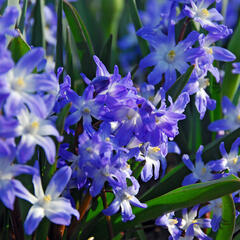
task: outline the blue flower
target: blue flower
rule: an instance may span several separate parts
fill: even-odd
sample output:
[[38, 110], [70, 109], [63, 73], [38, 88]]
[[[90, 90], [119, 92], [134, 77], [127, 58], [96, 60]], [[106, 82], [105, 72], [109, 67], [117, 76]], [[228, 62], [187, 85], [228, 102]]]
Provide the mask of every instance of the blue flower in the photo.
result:
[[210, 28], [217, 28], [218, 26], [219, 25], [215, 22], [217, 21], [221, 21], [223, 20], [223, 16], [214, 8], [211, 8], [209, 11], [208, 8], [215, 0], [195, 0], [197, 1], [190, 0], [191, 7], [185, 5], [184, 12], [186, 15], [187, 16], [194, 19], [194, 21], [198, 22], [204, 28], [208, 30]]
[[237, 138], [232, 145], [229, 153], [227, 153], [225, 148], [224, 146], [224, 142], [221, 143], [219, 148], [222, 155], [222, 158], [218, 160], [213, 161], [209, 162], [211, 163], [211, 167], [214, 171], [218, 172], [219, 171], [228, 170], [228, 173], [226, 173], [222, 176], [225, 176], [231, 174], [238, 176], [238, 172], [240, 171], [240, 157], [238, 153], [239, 152], [240, 138]]
[[236, 62], [232, 64], [234, 68], [232, 71], [232, 73], [236, 74], [240, 74], [240, 62]]
[[54, 85], [56, 85], [52, 75], [46, 74], [37, 74], [31, 73], [38, 64], [42, 61], [44, 54], [43, 48], [34, 48], [27, 53], [20, 59], [16, 65], [3, 75], [0, 75], [0, 101], [5, 101], [4, 107], [4, 111], [7, 116], [13, 116], [17, 115], [24, 106], [25, 103], [32, 112], [42, 115], [47, 112], [47, 107], [45, 106], [44, 99], [39, 95], [35, 92], [50, 92], [54, 91]]
[[162, 33], [146, 27], [139, 30], [137, 33], [139, 36], [145, 39], [149, 42], [153, 49], [151, 53], [145, 57], [140, 61], [140, 67], [144, 68], [152, 66], [155, 66], [153, 71], [148, 75], [148, 80], [150, 84], [156, 84], [160, 82], [163, 74], [165, 73], [165, 80], [164, 87], [167, 91], [176, 80], [176, 70], [180, 72], [181, 74], [185, 73], [189, 66], [188, 62], [192, 62], [197, 57], [201, 56], [203, 52], [198, 48], [191, 48], [192, 46], [198, 39], [199, 34], [194, 31], [189, 34], [186, 39], [176, 44], [175, 41], [174, 24], [169, 24], [168, 36], [166, 36]]
[[21, 174], [35, 174], [36, 172], [34, 168], [32, 167], [19, 164], [13, 164], [14, 159], [16, 150], [14, 146], [6, 141], [6, 142], [0, 139], [0, 193], [0, 198], [4, 205], [12, 210], [13, 210], [13, 206], [15, 198], [16, 192], [16, 191], [13, 185], [21, 183], [17, 180], [13, 178]]
[[156, 225], [167, 227], [170, 234], [172, 238], [168, 238], [171, 239], [176, 240], [180, 237], [182, 232], [179, 228], [178, 226], [180, 223], [179, 219], [178, 219], [174, 216], [174, 212], [171, 212], [157, 218], [155, 222]]
[[224, 115], [224, 119], [217, 120], [209, 125], [208, 128], [211, 131], [222, 131], [220, 130], [227, 131], [225, 130], [233, 131], [238, 128], [240, 127], [240, 103], [236, 106], [234, 106], [228, 97], [224, 96], [222, 99], [222, 110]]
[[121, 188], [117, 187], [113, 189], [115, 196], [115, 198], [111, 204], [108, 208], [103, 210], [104, 215], [112, 215], [116, 213], [121, 207], [122, 221], [124, 222], [134, 220], [135, 216], [132, 212], [131, 204], [136, 207], [145, 208], [147, 207], [147, 205], [143, 203], [142, 203], [134, 196], [138, 193], [139, 189], [139, 184], [135, 178], [131, 177], [131, 180], [133, 185], [129, 187], [127, 186], [127, 182], [125, 186]]
[[36, 145], [40, 145], [44, 150], [47, 158], [50, 164], [53, 164], [55, 160], [56, 150], [55, 144], [53, 140], [48, 135], [52, 135], [56, 137], [61, 142], [62, 138], [59, 134], [53, 123], [49, 120], [44, 119], [30, 112], [26, 108], [21, 110], [21, 111], [17, 117], [17, 120], [13, 119], [4, 119], [3, 116], [0, 120], [4, 127], [0, 129], [0, 136], [9, 138], [12, 137], [22, 137], [17, 147], [17, 158], [19, 162], [24, 163], [31, 159], [34, 153]]
[[181, 220], [180, 228], [185, 231], [185, 237], [190, 240], [194, 239], [194, 237], [198, 237], [196, 238], [201, 239], [210, 240], [211, 238], [206, 235], [201, 229], [202, 228], [211, 228], [211, 219], [202, 219], [200, 218], [196, 219], [199, 205], [196, 205], [198, 206], [194, 206], [188, 213], [187, 210], [188, 209], [183, 209], [182, 212], [183, 217]]
[[185, 177], [182, 183], [182, 185], [186, 185], [193, 184], [200, 180], [202, 182], [204, 182], [209, 181], [213, 179], [213, 174], [211, 174], [212, 169], [211, 168], [209, 164], [206, 164], [206, 166], [202, 160], [202, 157], [201, 157], [203, 149], [203, 146], [200, 146], [196, 154], [196, 158], [195, 167], [193, 164], [190, 159], [188, 155], [186, 154], [183, 155], [182, 159], [184, 163], [192, 173], [186, 176]]
[[72, 207], [70, 200], [60, 196], [67, 184], [71, 176], [72, 171], [70, 167], [67, 166], [63, 167], [55, 173], [47, 187], [45, 193], [44, 192], [42, 186], [41, 180], [39, 175], [33, 175], [33, 181], [35, 196], [30, 193], [20, 182], [15, 182], [15, 186], [16, 195], [20, 198], [24, 199], [32, 204], [32, 206], [29, 211], [24, 224], [25, 232], [29, 235], [33, 233], [38, 226], [43, 217], [45, 216], [52, 222], [56, 224], [67, 225], [71, 224], [71, 215], [75, 215], [78, 220], [79, 218], [79, 212]]
[[211, 223], [212, 227], [212, 231], [216, 232], [219, 228], [220, 222], [221, 224], [222, 216], [222, 199], [220, 198], [212, 201], [207, 205], [202, 207], [199, 211], [199, 217], [201, 217], [207, 213], [210, 212], [212, 213], [212, 219]]
[[15, 29], [11, 29], [11, 28], [15, 23], [17, 19], [18, 15], [18, 11], [16, 7], [7, 7], [5, 10], [3, 15], [1, 16], [0, 17], [0, 45], [4, 40], [5, 42], [5, 33], [6, 35], [17, 36], [18, 34], [18, 33]]

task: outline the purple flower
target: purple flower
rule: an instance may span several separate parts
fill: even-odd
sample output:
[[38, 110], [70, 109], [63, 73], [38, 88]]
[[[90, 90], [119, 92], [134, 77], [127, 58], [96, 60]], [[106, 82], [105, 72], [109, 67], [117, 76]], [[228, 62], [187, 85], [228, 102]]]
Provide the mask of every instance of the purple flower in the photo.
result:
[[178, 227], [179, 223], [179, 219], [178, 219], [174, 216], [174, 212], [171, 212], [157, 218], [155, 222], [156, 225], [167, 227], [170, 234], [173, 240], [174, 239], [179, 239], [179, 236], [180, 238], [182, 232]]
[[233, 131], [238, 128], [240, 127], [240, 103], [236, 106], [234, 106], [228, 97], [224, 96], [222, 99], [222, 110], [224, 115], [224, 119], [217, 120], [209, 125], [208, 128], [211, 131], [220, 131], [222, 130], [227, 131], [225, 130]]
[[140, 61], [140, 67], [144, 68], [152, 66], [155, 66], [153, 71], [148, 75], [148, 80], [150, 84], [156, 84], [161, 81], [161, 77], [165, 72], [165, 81], [164, 88], [165, 90], [169, 89], [176, 79], [176, 70], [180, 72], [181, 74], [185, 73], [189, 66], [188, 62], [193, 62], [194, 59], [202, 55], [202, 51], [198, 48], [191, 48], [192, 46], [198, 39], [199, 34], [195, 31], [190, 33], [185, 40], [182, 41], [177, 44], [175, 42], [175, 29], [173, 24], [169, 24], [168, 36], [149, 28], [143, 28], [138, 31], [138, 35], [143, 38], [147, 40], [153, 48], [152, 52]]
[[7, 116], [14, 116], [18, 114], [21, 109], [25, 104], [29, 107], [31, 111], [46, 117], [42, 114], [47, 112], [47, 108], [42, 97], [35, 92], [50, 92], [54, 91], [56, 83], [55, 82], [52, 75], [44, 74], [35, 74], [31, 73], [34, 69], [40, 63], [44, 56], [44, 52], [42, 48], [34, 48], [27, 53], [20, 59], [16, 65], [3, 75], [0, 75], [0, 101], [5, 101], [4, 107], [4, 111]]
[[220, 198], [212, 201], [207, 205], [202, 207], [199, 211], [199, 217], [201, 217], [207, 213], [210, 212], [212, 213], [212, 219], [211, 223], [212, 227], [212, 231], [216, 232], [219, 228], [220, 222], [221, 224], [222, 214], [222, 199]]
[[218, 172], [219, 171], [228, 170], [228, 173], [224, 174], [225, 175], [233, 174], [237, 176], [238, 176], [238, 172], [240, 171], [240, 158], [238, 152], [239, 152], [240, 138], [237, 138], [232, 145], [231, 149], [229, 153], [227, 153], [225, 148], [224, 146], [224, 142], [221, 143], [219, 148], [222, 155], [222, 158], [218, 160], [213, 161], [209, 162], [211, 163], [211, 167], [214, 171]]
[[147, 207], [147, 205], [140, 202], [135, 196], [138, 193], [139, 189], [139, 184], [135, 178], [131, 177], [131, 180], [133, 185], [129, 187], [128, 188], [127, 184], [122, 188], [117, 187], [113, 189], [115, 196], [115, 198], [111, 204], [108, 208], [103, 210], [104, 215], [112, 215], [116, 213], [121, 207], [122, 221], [124, 222], [132, 220], [136, 217], [135, 216], [132, 212], [131, 204], [136, 207], [145, 208]]
[[20, 142], [17, 147], [17, 158], [19, 162], [24, 163], [29, 160], [30, 160], [34, 153], [36, 145], [40, 145], [44, 150], [48, 160], [50, 164], [53, 164], [55, 160], [56, 150], [55, 144], [53, 140], [48, 135], [52, 135], [56, 137], [60, 142], [62, 139], [54, 125], [51, 121], [42, 118], [30, 112], [25, 108], [21, 110], [21, 111], [17, 117], [17, 120], [13, 119], [3, 119], [5, 118], [0, 119], [3, 127], [0, 130], [0, 136], [9, 138], [10, 137], [21, 137]]
[[15, 182], [15, 186], [16, 195], [20, 198], [24, 199], [32, 204], [32, 206], [29, 211], [24, 224], [25, 232], [29, 235], [33, 233], [38, 226], [43, 217], [45, 216], [52, 222], [56, 224], [69, 225], [71, 221], [71, 215], [75, 215], [78, 220], [79, 218], [79, 212], [72, 207], [70, 200], [60, 196], [67, 184], [71, 176], [72, 171], [70, 167], [67, 166], [63, 167], [55, 173], [47, 187], [45, 193], [44, 192], [42, 186], [41, 180], [39, 175], [33, 175], [33, 181], [35, 196], [30, 193], [20, 182]]
[[2, 41], [5, 41], [5, 33], [6, 35], [17, 36], [18, 34], [18, 32], [16, 30], [12, 29], [10, 29], [15, 23], [17, 19], [18, 15], [18, 11], [16, 7], [7, 7], [5, 10], [3, 15], [1, 16], [0, 17], [0, 43], [1, 45]]
[[13, 179], [13, 178], [21, 174], [35, 174], [36, 172], [34, 168], [32, 167], [19, 164], [13, 164], [13, 161], [15, 157], [15, 148], [12, 144], [8, 144], [8, 143], [0, 139], [0, 163], [1, 161], [0, 168], [0, 198], [4, 205], [12, 210], [14, 206], [13, 206], [15, 198], [16, 192], [15, 187], [14, 189], [14, 184], [20, 184], [19, 180]]
[[196, 158], [195, 167], [193, 164], [190, 159], [188, 155], [186, 154], [183, 155], [182, 159], [184, 163], [187, 167], [192, 173], [186, 176], [185, 177], [182, 183], [182, 185], [186, 185], [193, 184], [200, 180], [202, 182], [204, 182], [209, 181], [213, 179], [213, 174], [211, 174], [212, 169], [211, 169], [209, 164], [206, 164], [206, 166], [202, 160], [202, 157], [201, 157], [203, 149], [203, 146], [200, 146], [196, 154]]
[[183, 219], [182, 217], [180, 228], [185, 231], [185, 237], [190, 240], [194, 239], [194, 237], [198, 237], [196, 238], [201, 239], [210, 240], [211, 238], [206, 235], [201, 229], [202, 228], [211, 228], [211, 219], [202, 219], [200, 218], [196, 219], [199, 205], [193, 207], [188, 213], [186, 208], [182, 210]]
[[218, 21], [222, 21], [223, 20], [223, 16], [214, 8], [211, 8], [209, 11], [208, 8], [215, 0], [195, 0], [197, 1], [190, 0], [191, 7], [185, 5], [184, 12], [186, 15], [187, 16], [194, 19], [194, 21], [198, 22], [204, 28], [208, 30], [210, 28], [217, 28], [218, 26], [218, 24], [214, 22]]
[[240, 62], [236, 62], [232, 64], [234, 68], [232, 71], [232, 73], [236, 74], [240, 74]]

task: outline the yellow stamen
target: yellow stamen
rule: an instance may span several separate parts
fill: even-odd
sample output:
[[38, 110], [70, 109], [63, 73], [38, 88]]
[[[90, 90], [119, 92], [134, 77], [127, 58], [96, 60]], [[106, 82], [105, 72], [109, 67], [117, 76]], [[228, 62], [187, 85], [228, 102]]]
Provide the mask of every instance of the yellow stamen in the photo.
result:
[[33, 121], [31, 124], [31, 127], [34, 129], [38, 129], [39, 127], [39, 123], [37, 121]]
[[178, 223], [178, 220], [176, 219], [170, 219], [169, 222], [170, 224], [174, 225]]
[[207, 170], [204, 166], [202, 169], [202, 174], [205, 174]]
[[240, 115], [239, 113], [237, 117], [238, 121], [240, 121]]
[[108, 138], [107, 136], [105, 140], [109, 142], [110, 140], [109, 136]]
[[83, 112], [88, 113], [90, 113], [90, 110], [87, 108], [86, 107], [83, 111]]
[[197, 223], [197, 220], [193, 220], [192, 223]]
[[201, 10], [201, 16], [204, 17], [208, 17], [210, 15], [208, 10], [205, 8]]
[[17, 82], [16, 82], [19, 87], [24, 87], [25, 85], [24, 79], [21, 77], [19, 78], [18, 78]]
[[90, 153], [92, 152], [92, 148], [91, 147], [87, 147], [89, 148], [86, 148], [86, 151]]
[[51, 196], [49, 195], [45, 196], [44, 197], [44, 201], [49, 202], [51, 201]]
[[158, 147], [153, 147], [152, 150], [156, 153], [160, 151], [160, 148]]
[[208, 54], [212, 55], [213, 53], [213, 52], [212, 48], [207, 48], [207, 50], [206, 50]]
[[168, 61], [172, 62], [175, 58], [176, 54], [174, 50], [170, 50], [167, 56]]
[[235, 165], [238, 161], [238, 158], [236, 156], [233, 160], [233, 162]]

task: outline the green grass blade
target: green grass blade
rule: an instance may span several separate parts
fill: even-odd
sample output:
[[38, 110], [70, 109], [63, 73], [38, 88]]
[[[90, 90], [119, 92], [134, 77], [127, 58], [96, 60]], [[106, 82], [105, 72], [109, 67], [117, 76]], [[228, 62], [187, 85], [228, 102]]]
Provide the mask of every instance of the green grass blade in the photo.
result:
[[91, 78], [95, 75], [95, 65], [92, 56], [94, 55], [94, 51], [93, 46], [91, 42], [90, 37], [84, 24], [82, 20], [77, 11], [71, 4], [64, 0], [63, 3], [63, 8], [69, 25], [74, 38], [75, 42], [77, 46], [78, 55], [81, 63], [81, 69], [87, 76]]
[[27, 2], [29, 1], [25, 0], [24, 0], [23, 4], [22, 11], [18, 27], [21, 32], [22, 34], [24, 30], [25, 20], [27, 8]]
[[37, 0], [34, 9], [34, 23], [32, 31], [32, 42], [33, 46], [40, 46], [44, 48], [45, 48], [46, 44], [45, 39], [45, 35], [44, 31], [45, 25], [44, 8], [44, 4], [45, 4], [44, 0]]
[[[63, 67], [63, 24], [62, 20], [63, 16], [62, 17], [63, 5], [63, 1], [61, 0], [58, 1], [57, 19], [57, 36], [56, 53], [56, 61], [55, 72], [57, 72], [57, 70], [59, 67]], [[62, 75], [60, 78], [60, 82], [62, 82]]]
[[19, 33], [19, 36], [15, 38], [13, 38], [10, 42], [8, 47], [11, 52], [12, 56], [12, 59], [15, 61], [13, 62], [18, 62], [19, 59], [30, 50], [30, 46], [25, 42], [21, 33]]
[[[130, 10], [131, 17], [136, 31], [143, 27], [139, 16], [138, 11], [135, 0], [128, 0], [128, 2]], [[149, 47], [147, 41], [139, 37], [137, 37], [139, 46], [141, 50], [143, 56], [145, 56], [150, 52]]]
[[222, 218], [221, 222], [220, 227], [217, 233], [216, 240], [223, 240], [221, 239], [227, 240], [231, 240], [233, 236], [235, 225], [235, 211], [236, 213], [235, 205], [233, 199], [231, 195], [227, 195], [223, 197], [222, 198]]

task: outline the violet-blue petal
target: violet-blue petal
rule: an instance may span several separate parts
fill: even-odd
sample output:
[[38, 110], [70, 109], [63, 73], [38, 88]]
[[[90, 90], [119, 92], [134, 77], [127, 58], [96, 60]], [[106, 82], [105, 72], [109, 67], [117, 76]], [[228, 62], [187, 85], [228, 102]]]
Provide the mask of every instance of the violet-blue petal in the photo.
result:
[[26, 234], [31, 235], [36, 229], [44, 216], [44, 209], [41, 207], [37, 205], [33, 205], [30, 209], [27, 216], [25, 221], [24, 223], [24, 227]]
[[228, 50], [217, 46], [214, 46], [212, 47], [214, 59], [219, 61], [230, 62], [235, 60], [236, 58], [236, 57], [233, 53]]
[[72, 172], [71, 168], [67, 166], [66, 166], [60, 169], [55, 173], [47, 187], [45, 194], [48, 195], [49, 195], [54, 199], [58, 197], [63, 191], [67, 184], [70, 179]]
[[10, 209], [13, 210], [13, 206], [15, 198], [14, 188], [11, 182], [11, 180], [1, 180], [0, 184], [0, 198], [5, 206]]

